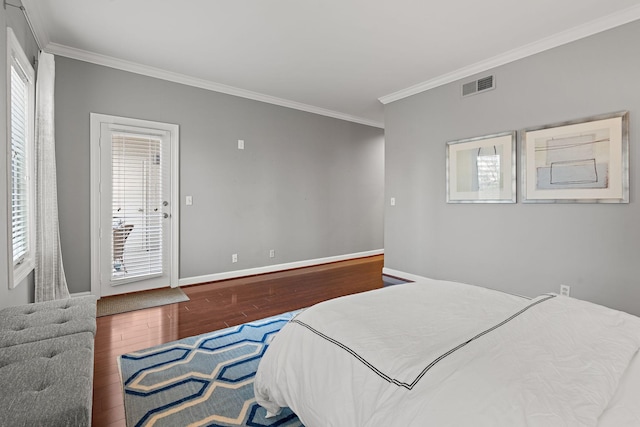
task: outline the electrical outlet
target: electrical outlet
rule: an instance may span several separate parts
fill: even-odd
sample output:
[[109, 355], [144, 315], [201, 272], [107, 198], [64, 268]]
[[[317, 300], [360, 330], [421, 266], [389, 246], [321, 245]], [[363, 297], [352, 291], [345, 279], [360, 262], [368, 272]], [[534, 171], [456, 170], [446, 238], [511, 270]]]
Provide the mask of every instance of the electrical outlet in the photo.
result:
[[273, 249], [272, 248], [269, 252], [269, 256], [270, 258], [274, 258], [275, 256], [275, 250]]
[[560, 295], [566, 296], [570, 296], [570, 286], [566, 285], [560, 285]]
[[232, 263], [237, 263], [238, 261], [238, 254], [232, 254]]

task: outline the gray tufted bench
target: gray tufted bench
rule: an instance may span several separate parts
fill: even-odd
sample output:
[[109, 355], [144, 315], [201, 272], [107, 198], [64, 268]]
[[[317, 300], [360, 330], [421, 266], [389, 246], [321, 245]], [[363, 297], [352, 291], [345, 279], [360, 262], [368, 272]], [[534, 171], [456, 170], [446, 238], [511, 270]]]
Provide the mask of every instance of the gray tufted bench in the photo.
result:
[[94, 339], [96, 328], [96, 298], [92, 296], [10, 307], [0, 310], [0, 399], [0, 426], [89, 426], [91, 422]]

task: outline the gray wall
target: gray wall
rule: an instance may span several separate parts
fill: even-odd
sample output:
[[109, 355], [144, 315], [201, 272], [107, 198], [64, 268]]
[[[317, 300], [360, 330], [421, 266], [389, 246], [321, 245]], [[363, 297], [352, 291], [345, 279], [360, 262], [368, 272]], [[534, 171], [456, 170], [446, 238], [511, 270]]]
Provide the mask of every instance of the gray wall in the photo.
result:
[[8, 270], [10, 263], [7, 251], [10, 238], [8, 231], [8, 209], [10, 201], [7, 186], [7, 175], [6, 171], [7, 159], [6, 140], [7, 130], [6, 116], [7, 117], [6, 102], [7, 94], [6, 90], [7, 68], [6, 54], [7, 50], [6, 27], [11, 27], [26, 54], [30, 60], [38, 56], [38, 48], [22, 12], [18, 9], [11, 7], [0, 8], [0, 67], [0, 116], [0, 135], [4, 135], [2, 147], [0, 151], [0, 172], [0, 216], [0, 307], [3, 307], [33, 302], [34, 294], [33, 274], [29, 275], [23, 282], [13, 289], [8, 289]]
[[[385, 131], [386, 200], [396, 196], [397, 206], [385, 208], [385, 267], [428, 277], [466, 282], [532, 296], [551, 291], [558, 292], [560, 284], [570, 284], [572, 295], [640, 315], [640, 208], [637, 179], [640, 162], [638, 139], [640, 132], [640, 59], [637, 42], [640, 38], [640, 22], [635, 22], [495, 69], [497, 89], [462, 100], [458, 81], [387, 105], [385, 109]], [[458, 205], [445, 203], [445, 149], [447, 141], [575, 119], [620, 110], [630, 110], [630, 204], [588, 205], [517, 204], [513, 205]]]
[[[89, 114], [93, 112], [180, 124], [180, 277], [185, 278], [374, 250], [383, 248], [384, 130], [173, 83], [62, 57], [56, 57], [56, 132], [61, 243], [70, 292], [81, 292], [90, 290]], [[237, 139], [245, 139], [245, 151], [237, 150]], [[185, 195], [193, 195], [193, 206], [185, 206]], [[239, 254], [238, 264], [231, 264], [231, 253]], [[276, 249], [276, 258], [269, 259], [269, 249]]]

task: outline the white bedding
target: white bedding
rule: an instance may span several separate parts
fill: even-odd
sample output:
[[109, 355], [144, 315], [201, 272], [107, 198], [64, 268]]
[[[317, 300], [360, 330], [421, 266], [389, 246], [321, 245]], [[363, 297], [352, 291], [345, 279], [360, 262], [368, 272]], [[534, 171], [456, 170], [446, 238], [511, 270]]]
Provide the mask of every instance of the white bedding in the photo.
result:
[[598, 427], [640, 426], [640, 351], [638, 351], [629, 366], [623, 377], [613, 398], [599, 420]]
[[[432, 280], [396, 286], [321, 303], [304, 311], [278, 333], [261, 361], [255, 380], [256, 401], [273, 413], [288, 405], [307, 427], [404, 426], [594, 426], [609, 427], [625, 425], [620, 420], [638, 415], [627, 393], [615, 393], [619, 385], [637, 391], [636, 382], [625, 383], [624, 378], [640, 365], [630, 363], [640, 347], [640, 318], [575, 299], [549, 295], [530, 300], [474, 286]], [[608, 409], [610, 403], [619, 405]]]

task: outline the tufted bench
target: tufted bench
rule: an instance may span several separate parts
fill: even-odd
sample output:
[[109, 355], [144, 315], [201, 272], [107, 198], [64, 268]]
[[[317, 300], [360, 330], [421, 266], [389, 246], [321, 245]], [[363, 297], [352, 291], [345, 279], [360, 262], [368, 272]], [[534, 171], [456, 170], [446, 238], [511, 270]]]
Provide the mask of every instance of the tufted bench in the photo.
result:
[[0, 396], [0, 426], [90, 426], [91, 419], [94, 339], [96, 328], [96, 298], [92, 296], [10, 307], [0, 310]]

